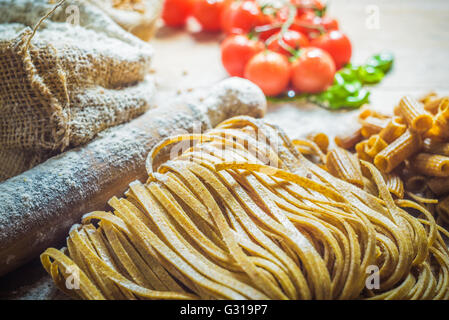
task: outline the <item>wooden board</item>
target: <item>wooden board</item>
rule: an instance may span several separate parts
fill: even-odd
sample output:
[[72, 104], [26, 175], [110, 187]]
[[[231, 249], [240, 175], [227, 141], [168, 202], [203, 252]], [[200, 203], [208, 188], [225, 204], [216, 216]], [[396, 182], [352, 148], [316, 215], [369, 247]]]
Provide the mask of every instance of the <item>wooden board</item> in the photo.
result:
[[[394, 69], [379, 85], [372, 88], [372, 104], [381, 109], [390, 110], [403, 94], [420, 95], [433, 89], [441, 94], [449, 94], [449, 25], [449, 0], [331, 0], [329, 14], [336, 17], [340, 22], [341, 29], [351, 38], [353, 45], [353, 63], [362, 63], [372, 54], [385, 50], [392, 51], [396, 57]], [[226, 77], [226, 71], [221, 67], [219, 45], [220, 35], [175, 30], [161, 27], [153, 41], [156, 52], [154, 67], [158, 83], [159, 99], [197, 88], [206, 87]], [[284, 104], [272, 105], [266, 119], [282, 126], [291, 137], [297, 137], [318, 130], [332, 134], [348, 128], [351, 124], [355, 112], [330, 112], [311, 105]], [[64, 298], [53, 286], [37, 261], [34, 262], [0, 279], [0, 298], [15, 299], [53, 299]], [[377, 14], [379, 25], [371, 25]]]

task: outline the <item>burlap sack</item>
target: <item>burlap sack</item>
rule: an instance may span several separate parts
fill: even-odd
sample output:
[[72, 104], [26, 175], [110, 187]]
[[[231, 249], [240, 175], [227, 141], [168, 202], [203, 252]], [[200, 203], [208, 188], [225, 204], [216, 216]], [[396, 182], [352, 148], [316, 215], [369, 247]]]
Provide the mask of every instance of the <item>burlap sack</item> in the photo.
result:
[[[154, 92], [154, 82], [148, 75], [152, 53], [152, 49], [148, 45], [122, 30], [109, 18], [98, 9], [81, 1], [70, 1], [57, 10], [49, 19], [43, 23], [33, 37], [31, 28], [38, 20], [35, 15], [49, 11], [54, 5], [44, 0], [0, 0], [0, 181], [26, 170], [68, 147], [81, 145], [89, 141], [99, 132], [109, 127], [128, 121], [142, 113], [149, 108]], [[79, 13], [80, 26], [65, 22], [67, 6], [76, 6]]]

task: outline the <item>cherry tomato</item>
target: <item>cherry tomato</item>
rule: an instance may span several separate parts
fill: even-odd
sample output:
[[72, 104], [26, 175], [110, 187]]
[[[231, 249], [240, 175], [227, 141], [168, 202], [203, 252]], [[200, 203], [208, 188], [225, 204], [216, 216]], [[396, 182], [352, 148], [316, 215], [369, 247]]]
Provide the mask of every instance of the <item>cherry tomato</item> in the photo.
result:
[[315, 15], [313, 12], [309, 11], [299, 17], [297, 17], [293, 23], [290, 28], [291, 29], [295, 30], [304, 34], [310, 39], [319, 36], [320, 32], [324, 30], [324, 28], [321, 24], [321, 18]]
[[[309, 43], [307, 37], [303, 34], [294, 30], [287, 30], [284, 34], [282, 38], [284, 42], [294, 50], [298, 50], [300, 48], [308, 47]], [[268, 45], [268, 49], [285, 55], [289, 56], [292, 54], [280, 45], [279, 40], [276, 39]]]
[[227, 72], [232, 76], [244, 77], [244, 70], [245, 66], [250, 59], [256, 54], [264, 49], [264, 44], [257, 40], [253, 40], [244, 35], [231, 35], [222, 42], [221, 47], [221, 55], [222, 63]]
[[224, 0], [195, 0], [193, 7], [193, 15], [198, 21], [201, 25], [203, 30], [208, 31], [219, 31], [221, 28], [221, 15], [223, 10], [224, 4]]
[[184, 25], [187, 18], [191, 15], [193, 6], [193, 0], [165, 0], [162, 12], [162, 18], [167, 26], [176, 27], [180, 27]]
[[248, 33], [256, 26], [264, 24], [265, 20], [261, 11], [259, 7], [256, 2], [249, 0], [239, 2], [241, 1], [233, 2], [225, 8], [222, 14], [221, 19], [221, 23], [222, 29], [225, 33], [230, 34], [237, 34]]
[[263, 17], [262, 22], [259, 27], [262, 28], [262, 27], [267, 29], [266, 30], [258, 33], [258, 35], [260, 39], [264, 41], [268, 39], [270, 37], [281, 30], [281, 26], [283, 22], [285, 22], [288, 16], [288, 7], [283, 7], [276, 11], [275, 15], [273, 15], [263, 14]]
[[337, 20], [333, 18], [327, 17], [329, 16], [325, 16], [321, 18], [321, 25], [328, 31], [333, 30], [337, 30], [339, 29], [339, 25]]
[[252, 57], [246, 66], [244, 74], [247, 79], [259, 86], [266, 95], [273, 96], [278, 95], [286, 90], [290, 79], [290, 66], [287, 57], [278, 53], [270, 51], [263, 51]]
[[321, 1], [317, 0], [292, 0], [291, 3], [297, 7], [297, 11], [298, 15], [301, 15], [307, 12], [313, 12], [314, 14], [314, 10], [318, 10], [320, 11], [324, 10], [325, 6]]
[[298, 59], [293, 62], [291, 71], [292, 75], [292, 83], [295, 90], [299, 92], [308, 93], [316, 93], [324, 91], [329, 86], [333, 83], [336, 69], [335, 70], [335, 65], [330, 55], [321, 49], [312, 47], [309, 47], [302, 50]]
[[328, 33], [324, 34], [317, 38], [312, 40], [311, 43], [312, 46], [320, 48], [328, 52], [332, 57], [335, 63], [337, 69], [339, 69], [348, 63], [350, 60], [352, 52], [352, 49], [350, 41], [346, 35], [341, 32], [337, 30], [333, 30]]

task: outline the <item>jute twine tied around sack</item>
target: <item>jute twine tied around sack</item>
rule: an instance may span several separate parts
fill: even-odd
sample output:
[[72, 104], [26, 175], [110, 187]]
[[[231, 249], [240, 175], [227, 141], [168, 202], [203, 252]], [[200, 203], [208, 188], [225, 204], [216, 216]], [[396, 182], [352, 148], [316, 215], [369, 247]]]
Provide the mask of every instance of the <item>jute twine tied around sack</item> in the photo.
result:
[[[81, 145], [93, 139], [98, 132], [115, 125], [126, 122], [142, 113], [149, 108], [155, 85], [147, 75], [150, 65], [151, 51], [133, 47], [119, 39], [98, 36], [99, 44], [91, 49], [85, 45], [93, 38], [92, 30], [59, 22], [48, 22], [48, 26], [41, 32], [37, 31], [40, 24], [62, 4], [63, 0], [41, 19], [34, 29], [25, 28], [13, 39], [0, 41], [0, 181], [24, 171], [69, 147]], [[128, 50], [123, 54], [117, 54], [112, 50], [101, 50], [102, 47], [121, 47]], [[66, 42], [53, 45], [52, 39], [66, 37]], [[32, 39], [36, 34], [38, 39]], [[76, 41], [71, 38], [76, 37]]]

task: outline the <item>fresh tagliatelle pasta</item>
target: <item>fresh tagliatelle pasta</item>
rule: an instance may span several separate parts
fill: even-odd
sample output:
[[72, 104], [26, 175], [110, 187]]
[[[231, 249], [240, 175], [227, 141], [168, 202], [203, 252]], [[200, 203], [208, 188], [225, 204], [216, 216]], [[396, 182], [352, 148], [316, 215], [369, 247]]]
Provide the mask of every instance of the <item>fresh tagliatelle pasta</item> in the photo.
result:
[[330, 158], [338, 172], [340, 162], [349, 164], [376, 191], [376, 195], [334, 176], [304, 156], [299, 150], [315, 151], [324, 160], [322, 150], [313, 142], [293, 142], [278, 128], [250, 117], [237, 117], [226, 121], [206, 133], [171, 137], [154, 147], [147, 159], [148, 179], [146, 183], [133, 182], [123, 198], [113, 197], [109, 202], [111, 212], [90, 212], [83, 217], [82, 224], [73, 226], [69, 234], [66, 247], [60, 250], [49, 248], [40, 256], [43, 266], [62, 290], [75, 297], [86, 299], [449, 299], [449, 252], [444, 242], [447, 232], [439, 226], [425, 208], [410, 200], [393, 200], [381, 173], [371, 163], [356, 160], [345, 153], [338, 153]]

